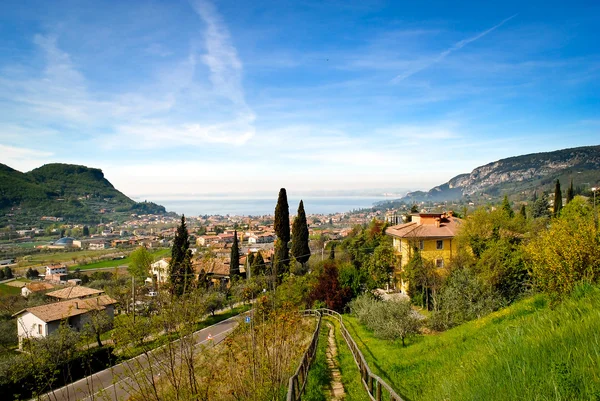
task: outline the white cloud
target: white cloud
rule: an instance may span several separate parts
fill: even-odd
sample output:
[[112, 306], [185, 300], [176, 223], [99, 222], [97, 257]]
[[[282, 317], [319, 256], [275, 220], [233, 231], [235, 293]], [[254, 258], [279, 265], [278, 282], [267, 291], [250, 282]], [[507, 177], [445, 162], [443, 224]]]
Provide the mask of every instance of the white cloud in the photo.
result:
[[[199, 146], [203, 144], [244, 144], [255, 135], [254, 123], [256, 116], [246, 102], [242, 82], [243, 67], [225, 24], [213, 5], [207, 2], [196, 2], [193, 6], [205, 25], [204, 41], [207, 53], [198, 56], [193, 48], [183, 60], [162, 65], [155, 77], [134, 91], [116, 92], [93, 90], [81, 67], [75, 64], [71, 55], [59, 47], [59, 38], [54, 35], [35, 35], [33, 41], [43, 57], [44, 65], [36, 76], [20, 67], [7, 67], [0, 71], [0, 101], [5, 100], [14, 115], [34, 116], [35, 126], [51, 126], [78, 134], [72, 141], [84, 141], [90, 138], [109, 147], [128, 148], [151, 147], [169, 148], [185, 145]], [[161, 44], [155, 42], [148, 45], [146, 51], [165, 57], [169, 55]], [[208, 67], [209, 73], [205, 83], [197, 72], [197, 58]], [[16, 116], [13, 125], [20, 126], [20, 131], [34, 133], [36, 129], [23, 125]]]
[[158, 148], [158, 149], [181, 145], [199, 146], [203, 144], [214, 144], [243, 145], [255, 135], [254, 129], [249, 122], [255, 117], [247, 115], [247, 120], [234, 121], [208, 125], [203, 125], [199, 123], [194, 123], [175, 125], [167, 125], [158, 121], [144, 121], [116, 127], [117, 134], [107, 139], [98, 140], [102, 146], [110, 149], [124, 146], [149, 149]]
[[476, 35], [466, 39], [464, 39], [454, 44], [449, 48], [440, 53], [433, 59], [426, 61], [407, 71], [396, 76], [391, 82], [395, 84], [421, 71], [430, 67], [430, 66], [440, 62], [449, 55], [454, 52], [461, 49], [468, 44], [474, 42], [492, 32], [518, 15], [514, 14], [492, 27]]
[[25, 172], [49, 162], [53, 153], [29, 148], [24, 148], [0, 144], [0, 153], [2, 156], [2, 160], [0, 162], [20, 171]]

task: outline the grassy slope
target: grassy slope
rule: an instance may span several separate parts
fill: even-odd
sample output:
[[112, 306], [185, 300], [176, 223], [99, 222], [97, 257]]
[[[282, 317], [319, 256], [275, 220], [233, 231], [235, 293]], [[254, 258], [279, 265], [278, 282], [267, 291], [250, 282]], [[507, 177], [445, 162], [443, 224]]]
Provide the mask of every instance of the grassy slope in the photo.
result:
[[543, 295], [531, 297], [477, 321], [470, 322], [441, 334], [420, 337], [404, 348], [396, 343], [376, 339], [352, 317], [345, 318], [347, 326], [374, 370], [409, 400], [559, 400], [600, 399], [600, 289], [588, 286], [575, 292], [573, 296], [552, 309]]
[[0, 284], [0, 296], [7, 295], [20, 295], [21, 293], [21, 289], [17, 287], [13, 287], [5, 284]]

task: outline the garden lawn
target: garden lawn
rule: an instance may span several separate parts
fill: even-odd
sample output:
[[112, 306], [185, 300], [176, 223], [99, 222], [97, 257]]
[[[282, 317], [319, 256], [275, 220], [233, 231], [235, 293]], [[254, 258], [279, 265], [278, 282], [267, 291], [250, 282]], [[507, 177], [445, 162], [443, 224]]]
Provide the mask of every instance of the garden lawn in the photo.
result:
[[352, 316], [344, 316], [345, 324], [359, 346], [372, 369], [401, 394], [407, 400], [600, 400], [600, 288], [588, 285], [578, 287], [571, 296], [552, 308], [544, 295], [533, 296], [481, 319], [470, 322], [440, 334], [421, 336], [407, 343], [404, 349], [399, 341], [394, 342], [377, 339]]

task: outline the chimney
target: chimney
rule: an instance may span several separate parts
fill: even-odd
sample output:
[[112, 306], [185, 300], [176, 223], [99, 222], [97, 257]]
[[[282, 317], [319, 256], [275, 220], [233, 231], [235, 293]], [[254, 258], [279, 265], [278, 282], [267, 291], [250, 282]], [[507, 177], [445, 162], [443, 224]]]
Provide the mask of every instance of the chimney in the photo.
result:
[[78, 309], [79, 309], [78, 302], [75, 302], [75, 308]]
[[439, 218], [435, 218], [435, 224], [438, 229], [440, 226], [440, 218], [438, 217]]

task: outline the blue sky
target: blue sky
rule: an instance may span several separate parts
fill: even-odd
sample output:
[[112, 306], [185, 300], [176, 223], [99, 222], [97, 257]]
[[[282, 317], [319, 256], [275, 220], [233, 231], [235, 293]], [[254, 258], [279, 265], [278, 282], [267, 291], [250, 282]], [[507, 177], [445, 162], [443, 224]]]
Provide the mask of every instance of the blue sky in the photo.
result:
[[283, 186], [294, 194], [320, 190], [387, 189], [426, 189], [483, 164], [510, 156], [600, 143], [600, 2], [569, 2], [468, 2], [451, 6], [446, 2], [320, 1], [27, 1], [3, 0], [0, 11], [0, 161], [24, 172], [48, 162], [76, 163], [101, 168], [115, 186], [130, 196], [156, 198], [215, 193], [275, 192]]

